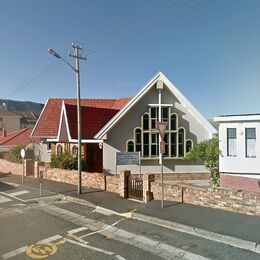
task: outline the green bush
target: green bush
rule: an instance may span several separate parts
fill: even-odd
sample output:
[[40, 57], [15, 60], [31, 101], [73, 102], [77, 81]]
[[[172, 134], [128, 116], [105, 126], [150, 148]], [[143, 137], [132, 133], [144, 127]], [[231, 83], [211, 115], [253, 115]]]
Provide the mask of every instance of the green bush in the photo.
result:
[[221, 152], [219, 148], [219, 141], [218, 137], [213, 137], [212, 139], [202, 142], [196, 145], [185, 157], [185, 159], [192, 160], [202, 160], [204, 163], [206, 167], [210, 172], [211, 185], [215, 186], [219, 186], [219, 155], [221, 155]]
[[[77, 170], [78, 166], [77, 161], [77, 156], [75, 159], [73, 156], [70, 152], [64, 152], [64, 153], [56, 155], [57, 154], [53, 154], [51, 158], [51, 167], [53, 168], [57, 168], [73, 170], [73, 169]], [[83, 159], [82, 162], [82, 170], [85, 171], [87, 170], [87, 165], [86, 160]]]
[[24, 145], [20, 145], [15, 147], [14, 147], [10, 149], [9, 160], [9, 161], [17, 163], [21, 163], [22, 161], [21, 153], [20, 155], [22, 149], [25, 149], [26, 146]]
[[10, 149], [10, 153], [8, 159], [9, 161], [17, 163], [22, 163], [21, 152], [22, 149], [25, 149], [25, 159], [34, 159], [34, 149], [30, 148], [26, 148], [26, 145], [19, 145]]

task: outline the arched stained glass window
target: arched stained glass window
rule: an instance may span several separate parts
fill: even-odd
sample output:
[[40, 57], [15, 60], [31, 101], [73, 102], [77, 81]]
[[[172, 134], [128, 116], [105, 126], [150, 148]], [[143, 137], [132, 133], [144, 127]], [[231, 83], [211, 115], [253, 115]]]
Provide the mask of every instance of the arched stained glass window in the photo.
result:
[[172, 114], [171, 117], [171, 130], [174, 131], [177, 129], [177, 118], [176, 114]]
[[179, 128], [178, 137], [178, 146], [179, 150], [178, 155], [179, 157], [183, 157], [184, 155], [184, 130], [182, 127], [180, 130]]
[[63, 150], [63, 148], [60, 144], [58, 145], [57, 146], [57, 155], [62, 154]]
[[149, 130], [149, 117], [146, 113], [143, 117], [143, 130]]
[[72, 149], [72, 154], [73, 156], [77, 156], [78, 154], [78, 148], [75, 144]]
[[135, 151], [137, 152], [141, 151], [141, 128], [140, 130], [139, 128], [135, 130]]
[[193, 144], [191, 140], [187, 140], [186, 143], [186, 153], [188, 153], [191, 149], [192, 151], [193, 145]]
[[127, 152], [134, 152], [134, 142], [132, 141], [128, 141], [127, 144]]

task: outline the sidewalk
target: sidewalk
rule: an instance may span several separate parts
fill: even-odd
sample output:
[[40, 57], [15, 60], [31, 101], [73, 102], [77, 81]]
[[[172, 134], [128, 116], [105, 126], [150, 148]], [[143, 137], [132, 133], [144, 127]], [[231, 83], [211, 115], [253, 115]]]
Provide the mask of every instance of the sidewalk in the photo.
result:
[[[95, 205], [120, 213], [128, 212], [134, 210], [134, 218], [142, 220], [147, 220], [149, 215], [159, 223], [153, 223], [160, 225], [160, 221], [163, 222], [162, 227], [166, 223], [177, 223], [188, 226], [191, 230], [195, 228], [202, 229], [203, 232], [212, 232], [227, 236], [244, 240], [250, 244], [250, 241], [256, 244], [260, 244], [260, 218], [221, 210], [174, 202], [166, 201], [164, 209], [161, 209], [161, 201], [152, 201], [146, 204], [141, 203], [130, 200], [120, 198], [117, 194], [93, 189], [83, 189], [82, 194], [78, 195], [77, 192], [77, 186], [58, 182], [44, 180], [42, 186], [43, 190], [51, 191], [60, 194], [87, 201]], [[21, 183], [21, 176], [0, 174], [0, 182], [3, 181], [11, 183]], [[39, 182], [37, 179], [26, 177], [25, 180], [24, 185], [30, 187], [39, 188]], [[255, 246], [251, 243], [250, 247]], [[259, 245], [258, 246], [259, 253], [260, 252]]]

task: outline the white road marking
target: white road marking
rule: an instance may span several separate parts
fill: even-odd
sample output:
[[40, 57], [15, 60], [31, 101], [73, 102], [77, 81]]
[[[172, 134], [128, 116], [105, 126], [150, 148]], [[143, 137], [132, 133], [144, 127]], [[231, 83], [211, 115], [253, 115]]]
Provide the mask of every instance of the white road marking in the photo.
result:
[[23, 246], [25, 247], [22, 247], [18, 249], [12, 251], [3, 255], [2, 256], [2, 257], [4, 260], [9, 259], [13, 257], [23, 253], [26, 252], [27, 248], [27, 246]]
[[41, 242], [45, 242], [49, 243], [56, 240], [60, 239], [63, 237], [60, 235], [57, 235], [50, 237], [40, 241]]
[[69, 234], [74, 234], [85, 230], [89, 230], [88, 229], [87, 227], [82, 227], [74, 229], [66, 232]]
[[126, 260], [126, 259], [119, 255], [116, 255], [115, 258], [119, 260]]
[[0, 195], [0, 203], [4, 203], [12, 200], [10, 199]]
[[25, 194], [30, 193], [30, 192], [26, 190], [23, 190], [15, 192], [11, 193], [8, 193], [9, 196], [14, 197]]
[[105, 250], [95, 247], [85, 244], [83, 244], [79, 242], [65, 238], [65, 242], [66, 241], [70, 243], [74, 244], [87, 248], [100, 252], [107, 255], [114, 255], [114, 253], [109, 251]]
[[[9, 259], [13, 257], [26, 252], [28, 246], [23, 246], [25, 247], [22, 247], [7, 253], [3, 255], [2, 256], [2, 257], [4, 260]], [[38, 242], [45, 242], [49, 243], [56, 240], [64, 238], [60, 235], [54, 235], [54, 236], [44, 239]], [[74, 234], [76, 233], [88, 229], [85, 227], [79, 227], [81, 228], [74, 229], [67, 232], [69, 234]], [[88, 243], [87, 241], [86, 244]]]
[[117, 221], [111, 225], [110, 225], [103, 229], [92, 232], [85, 235], [83, 235], [79, 238], [82, 238], [92, 235], [102, 232], [112, 227], [113, 227], [123, 220], [124, 219], [121, 219]]

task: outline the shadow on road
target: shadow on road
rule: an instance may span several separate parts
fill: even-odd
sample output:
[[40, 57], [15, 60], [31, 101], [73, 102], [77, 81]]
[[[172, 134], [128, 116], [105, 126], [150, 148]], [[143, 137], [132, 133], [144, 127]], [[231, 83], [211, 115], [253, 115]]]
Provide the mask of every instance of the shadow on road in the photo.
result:
[[14, 187], [13, 186], [0, 181], [0, 192], [1, 192], [14, 189], [16, 188]]

